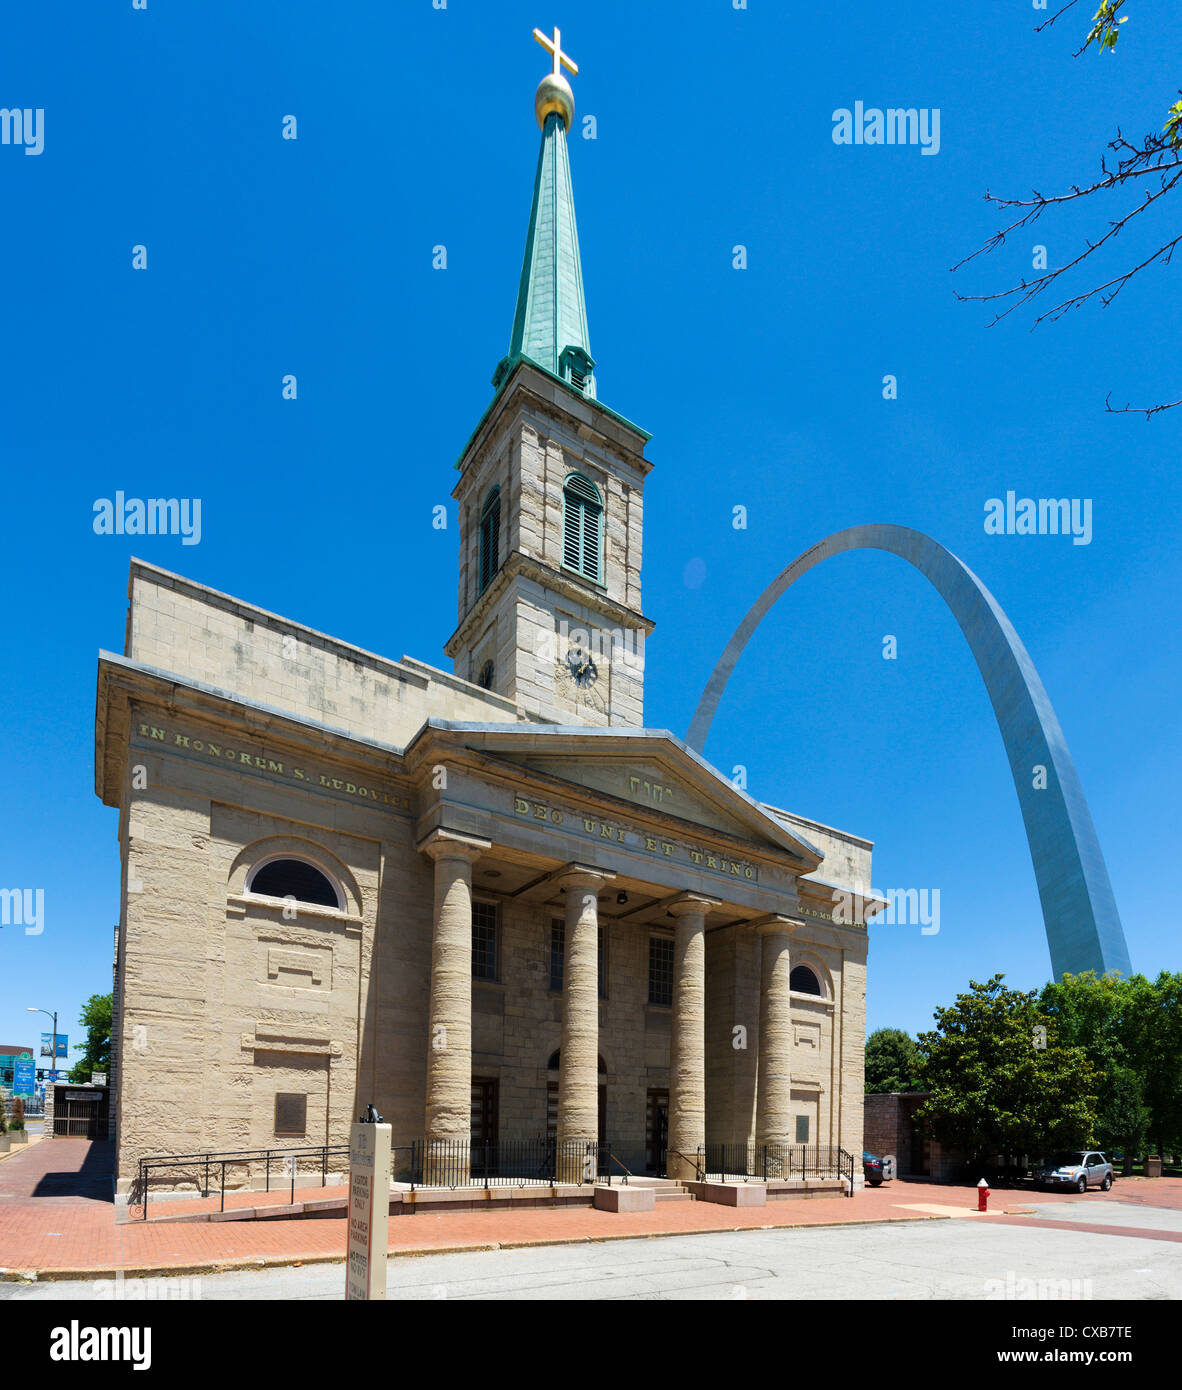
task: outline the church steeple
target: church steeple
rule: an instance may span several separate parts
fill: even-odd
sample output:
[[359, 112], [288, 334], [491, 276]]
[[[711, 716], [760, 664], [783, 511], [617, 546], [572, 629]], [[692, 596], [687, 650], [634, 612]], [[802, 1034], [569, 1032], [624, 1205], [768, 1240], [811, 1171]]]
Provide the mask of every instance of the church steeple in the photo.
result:
[[458, 625], [445, 647], [458, 675], [514, 702], [520, 718], [547, 724], [643, 728], [644, 643], [653, 626], [640, 607], [644, 484], [652, 465], [644, 456], [648, 433], [596, 400], [566, 140], [574, 118], [574, 97], [560, 68], [577, 73], [555, 29], [552, 39], [533, 31], [555, 60], [534, 97], [541, 145], [510, 349], [494, 376], [496, 392], [460, 456], [455, 490], [460, 530]]
[[574, 96], [561, 68], [577, 74], [578, 68], [561, 49], [561, 32], [556, 28], [552, 40], [535, 29], [534, 38], [553, 55], [553, 71], [540, 82], [535, 98], [535, 110], [542, 137], [509, 352], [498, 366], [492, 382], [498, 386], [523, 357], [563, 380], [586, 397], [596, 397], [567, 142], [574, 114]]

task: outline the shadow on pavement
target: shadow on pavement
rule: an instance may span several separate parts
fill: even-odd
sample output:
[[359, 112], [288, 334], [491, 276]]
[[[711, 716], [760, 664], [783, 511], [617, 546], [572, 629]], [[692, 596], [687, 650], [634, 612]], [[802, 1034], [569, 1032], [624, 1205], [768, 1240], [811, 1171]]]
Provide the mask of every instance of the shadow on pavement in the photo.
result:
[[113, 1185], [114, 1145], [112, 1141], [92, 1141], [89, 1146], [80, 1166], [72, 1171], [56, 1171], [43, 1173], [32, 1190], [31, 1197], [76, 1197], [113, 1203]]

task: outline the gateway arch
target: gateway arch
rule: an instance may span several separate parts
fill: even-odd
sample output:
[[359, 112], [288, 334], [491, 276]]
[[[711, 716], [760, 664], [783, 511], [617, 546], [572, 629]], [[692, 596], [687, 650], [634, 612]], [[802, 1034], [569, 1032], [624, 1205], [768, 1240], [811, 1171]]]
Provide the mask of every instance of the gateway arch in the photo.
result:
[[[768, 586], [731, 637], [700, 699], [687, 736], [688, 745], [701, 754], [719, 702], [742, 651], [776, 600], [802, 575], [833, 554], [858, 549], [878, 549], [903, 558], [928, 579], [946, 603], [965, 636], [987, 690], [1003, 738], [1024, 821], [1041, 902], [1054, 976], [1087, 971], [1132, 973], [1128, 949], [1095, 829], [1068, 747], [1050, 701], [1026, 649], [998, 603], [983, 584], [955, 555], [923, 533], [894, 524], [869, 524], [838, 531], [802, 554]], [[1045, 768], [1045, 787], [1037, 789], [1038, 769]]]

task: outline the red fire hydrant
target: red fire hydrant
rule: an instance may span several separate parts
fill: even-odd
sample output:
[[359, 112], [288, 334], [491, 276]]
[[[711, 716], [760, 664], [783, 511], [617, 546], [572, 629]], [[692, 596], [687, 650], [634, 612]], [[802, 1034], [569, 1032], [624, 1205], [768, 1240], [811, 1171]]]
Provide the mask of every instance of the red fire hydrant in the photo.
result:
[[977, 1188], [978, 1194], [978, 1206], [977, 1210], [980, 1212], [987, 1212], [988, 1208], [989, 1187], [986, 1180], [982, 1178], [979, 1183]]

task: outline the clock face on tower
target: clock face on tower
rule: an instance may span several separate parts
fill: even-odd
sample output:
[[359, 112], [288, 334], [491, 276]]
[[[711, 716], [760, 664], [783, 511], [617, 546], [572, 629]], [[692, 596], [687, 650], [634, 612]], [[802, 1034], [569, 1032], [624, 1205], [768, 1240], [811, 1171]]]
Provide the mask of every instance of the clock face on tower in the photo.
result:
[[607, 708], [605, 683], [600, 682], [598, 689], [599, 672], [589, 651], [581, 646], [569, 650], [565, 658], [557, 662], [555, 668], [556, 688], [565, 692], [567, 698], [578, 708], [586, 708], [605, 715]]
[[588, 690], [595, 682], [598, 676], [598, 671], [590, 655], [579, 646], [569, 651], [566, 658], [566, 667], [572, 682], [579, 690]]

